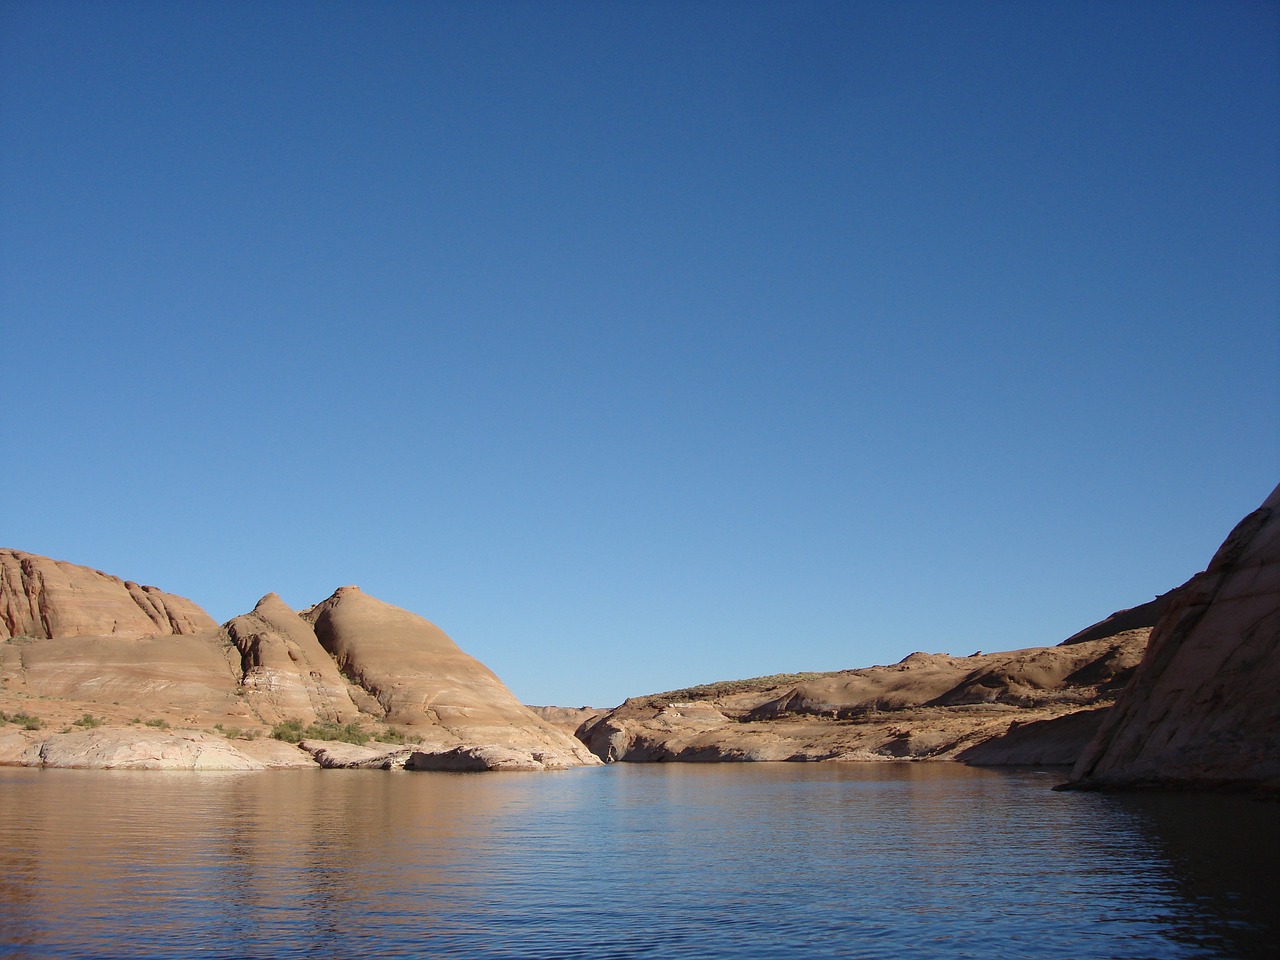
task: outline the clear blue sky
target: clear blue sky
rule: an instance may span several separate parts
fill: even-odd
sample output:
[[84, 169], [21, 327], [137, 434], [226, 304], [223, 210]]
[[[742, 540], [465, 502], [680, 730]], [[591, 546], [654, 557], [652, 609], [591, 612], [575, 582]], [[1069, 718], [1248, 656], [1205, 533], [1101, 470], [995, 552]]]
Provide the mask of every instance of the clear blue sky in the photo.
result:
[[5, 479], [0, 544], [92, 566], [189, 596], [224, 621], [273, 591], [300, 608], [349, 583], [434, 620], [529, 702], [612, 705], [624, 697], [716, 679], [893, 662], [916, 649], [960, 654], [1054, 643], [1117, 608], [1143, 602], [1201, 569], [1230, 528], [1280, 482], [1280, 8], [1274, 3], [322, 3], [8, 2], [0, 6], [0, 321], [3, 325]]

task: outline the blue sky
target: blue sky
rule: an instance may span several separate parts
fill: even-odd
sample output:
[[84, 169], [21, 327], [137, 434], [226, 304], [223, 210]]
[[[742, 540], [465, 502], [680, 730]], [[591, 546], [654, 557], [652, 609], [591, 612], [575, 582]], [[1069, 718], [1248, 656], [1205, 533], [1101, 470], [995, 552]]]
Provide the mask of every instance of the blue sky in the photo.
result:
[[189, 596], [224, 621], [273, 591], [300, 608], [349, 583], [437, 622], [528, 702], [612, 705], [625, 697], [717, 679], [894, 662], [916, 649], [960, 654], [1054, 643], [1115, 609], [1146, 601], [1201, 569], [1230, 528], [1280, 481], [1280, 7], [1273, 3], [17, 3], [0, 6], [0, 295], [6, 388], [3, 545], [71, 560]]

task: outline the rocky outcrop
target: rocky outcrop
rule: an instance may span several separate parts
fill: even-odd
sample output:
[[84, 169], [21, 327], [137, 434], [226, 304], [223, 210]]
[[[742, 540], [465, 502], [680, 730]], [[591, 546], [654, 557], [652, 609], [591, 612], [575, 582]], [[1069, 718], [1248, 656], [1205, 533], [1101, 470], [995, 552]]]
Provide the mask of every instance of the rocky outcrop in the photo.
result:
[[[254, 768], [319, 764], [326, 767], [403, 766], [415, 749], [427, 756], [459, 749], [472, 751], [483, 769], [551, 769], [600, 763], [581, 742], [522, 707], [496, 676], [425, 619], [345, 587], [301, 616], [270, 593], [250, 612], [221, 627], [190, 601], [83, 567], [7, 549], [0, 554], [0, 762], [48, 766], [121, 766], [238, 769], [241, 756]], [[294, 747], [239, 746], [277, 726], [284, 726], [283, 736], [352, 738], [351, 724], [389, 740], [407, 740], [408, 746], [355, 747], [331, 741], [304, 752]]]
[[103, 729], [57, 734], [31, 743], [18, 759], [23, 765], [57, 768], [180, 770], [263, 770], [266, 765], [240, 751], [231, 742], [220, 736], [196, 732], [168, 733], [130, 729]]
[[1112, 707], [1103, 706], [1078, 710], [1041, 720], [1015, 720], [1004, 734], [986, 739], [956, 753], [955, 759], [974, 766], [1072, 766], [1095, 735]]
[[403, 769], [413, 750], [409, 747], [380, 744], [372, 746], [330, 741], [303, 740], [299, 745], [301, 749], [311, 755], [319, 766], [329, 769], [380, 769], [384, 770]]
[[474, 746], [512, 751], [545, 769], [599, 763], [580, 741], [546, 722], [522, 705], [488, 668], [465, 653], [438, 627], [421, 617], [371, 597], [353, 586], [341, 588], [326, 600], [301, 615], [312, 624], [321, 644], [333, 657], [344, 676], [375, 698], [386, 722], [405, 729], [435, 750]]
[[250, 706], [265, 724], [296, 719], [305, 725], [321, 721], [344, 723], [357, 719], [359, 710], [337, 665], [320, 643], [310, 623], [304, 620], [275, 594], [271, 593], [262, 598], [252, 612], [232, 619], [225, 626], [228, 637], [240, 654], [241, 683]]
[[1097, 727], [1098, 714], [1074, 722], [1065, 719], [1081, 710], [1105, 707], [1140, 660], [1147, 633], [1135, 628], [1108, 637], [1062, 646], [959, 657], [918, 652], [893, 665], [792, 678], [740, 681], [634, 699], [581, 729], [581, 737], [605, 761], [657, 762], [668, 761], [964, 759], [972, 763], [1000, 764], [1045, 763], [1070, 764]]
[[9, 549], [0, 549], [0, 640], [21, 636], [53, 639], [88, 636], [135, 637], [190, 634], [218, 626], [208, 614], [190, 600], [74, 564]]
[[1123, 632], [1136, 629], [1151, 630], [1165, 609], [1179, 597], [1180, 593], [1186, 589], [1187, 583], [1183, 585], [1158, 596], [1152, 600], [1134, 607], [1116, 611], [1106, 618], [1080, 631], [1062, 642], [1062, 646], [1108, 637]]
[[1243, 786], [1280, 787], [1280, 493], [1278, 486], [1261, 506], [1236, 526], [1202, 573], [1193, 578], [1159, 618], [1143, 658], [1126, 690], [1072, 771], [1073, 786], [1089, 788], [1132, 788], [1156, 785], [1202, 787]]
[[448, 772], [485, 772], [489, 771], [534, 772], [549, 768], [542, 757], [522, 751], [495, 746], [459, 746], [446, 750], [417, 750], [410, 755], [405, 765], [408, 770]]
[[571, 707], [527, 705], [529, 709], [542, 719], [566, 732], [576, 735], [579, 730], [610, 712], [608, 709], [591, 707]]

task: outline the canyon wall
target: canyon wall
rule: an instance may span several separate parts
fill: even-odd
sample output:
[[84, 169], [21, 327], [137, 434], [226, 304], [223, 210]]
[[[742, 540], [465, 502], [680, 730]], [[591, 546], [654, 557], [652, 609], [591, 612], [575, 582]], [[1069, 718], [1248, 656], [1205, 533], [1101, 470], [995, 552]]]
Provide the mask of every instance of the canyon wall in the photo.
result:
[[1163, 612], [1152, 633], [1145, 655], [1114, 709], [1073, 768], [1073, 785], [1078, 787], [1125, 788], [1148, 786], [1265, 786], [1280, 789], [1280, 490], [1278, 486], [1260, 507], [1242, 520], [1222, 544], [1203, 573], [1197, 575]]

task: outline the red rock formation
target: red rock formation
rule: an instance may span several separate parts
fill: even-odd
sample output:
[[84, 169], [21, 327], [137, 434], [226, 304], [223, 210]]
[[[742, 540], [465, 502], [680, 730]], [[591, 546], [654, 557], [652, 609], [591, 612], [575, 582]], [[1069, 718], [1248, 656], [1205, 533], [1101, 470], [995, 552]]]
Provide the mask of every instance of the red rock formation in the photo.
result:
[[1110, 715], [1073, 769], [1073, 786], [1109, 788], [1155, 785], [1215, 786], [1242, 785], [1280, 787], [1280, 490], [1278, 486], [1258, 510], [1243, 518], [1216, 553], [1206, 570], [1192, 579], [1157, 621], [1141, 664]]
[[8, 549], [0, 549], [0, 639], [22, 636], [54, 639], [85, 636], [133, 637], [192, 634], [218, 625], [202, 608], [187, 599], [74, 564]]
[[241, 655], [242, 684], [251, 708], [266, 723], [295, 719], [306, 725], [319, 721], [344, 723], [356, 720], [359, 711], [335, 662], [321, 645], [310, 623], [304, 620], [275, 594], [271, 593], [262, 598], [251, 613], [232, 618], [224, 628]]
[[[425, 769], [434, 755], [462, 749], [475, 769], [545, 769], [599, 763], [583, 744], [521, 706], [496, 676], [423, 618], [345, 587], [306, 614], [305, 620], [272, 594], [222, 628], [191, 601], [80, 566], [4, 549], [0, 558], [0, 763], [94, 766], [167, 763], [179, 767], [216, 761], [151, 755], [172, 747], [159, 730], [201, 727], [260, 734], [281, 721], [298, 721], [301, 730], [318, 721], [369, 724], [365, 732], [403, 737], [404, 730], [378, 730], [385, 720], [410, 729], [406, 749], [391, 749], [402, 765], [412, 752]], [[374, 749], [378, 756], [322, 761], [325, 765], [381, 765], [387, 758]], [[21, 731], [6, 725], [12, 717], [23, 717]], [[119, 744], [142, 744], [121, 754]], [[281, 765], [274, 755], [258, 764]]]
[[316, 635], [347, 678], [378, 700], [387, 722], [410, 728], [414, 737], [434, 746], [422, 753], [447, 752], [460, 746], [492, 748], [520, 754], [532, 767], [546, 768], [598, 763], [582, 743], [534, 714], [518, 700], [486, 666], [464, 652], [438, 627], [421, 617], [367, 595], [354, 586], [340, 588], [330, 598], [300, 615], [314, 625]]
[[[600, 718], [586, 721], [578, 733], [602, 759], [636, 762], [671, 761], [958, 759], [984, 765], [1044, 763], [1071, 764], [1096, 730], [1102, 711], [1114, 696], [1120, 680], [1139, 662], [1148, 632], [1140, 628], [1069, 645], [959, 657], [915, 652], [897, 664], [802, 677], [735, 681], [633, 699]], [[1068, 721], [1077, 711], [1088, 711], [1088, 717]]]

